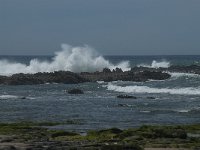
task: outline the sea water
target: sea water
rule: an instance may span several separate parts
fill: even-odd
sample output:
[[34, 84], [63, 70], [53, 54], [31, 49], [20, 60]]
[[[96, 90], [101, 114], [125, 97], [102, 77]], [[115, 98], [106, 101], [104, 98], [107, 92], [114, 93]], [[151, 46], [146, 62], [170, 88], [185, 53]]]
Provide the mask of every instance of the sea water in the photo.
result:
[[[129, 128], [139, 126], [146, 124], [160, 124], [164, 125], [175, 124], [187, 124], [200, 123], [200, 75], [179, 73], [171, 73], [172, 77], [166, 80], [159, 81], [151, 80], [147, 82], [116, 81], [112, 82], [80, 83], [82, 84], [58, 84], [24, 85], [13, 86], [7, 85], [0, 85], [0, 122], [34, 121], [45, 122], [43, 121], [64, 122], [67, 124], [55, 126], [54, 128], [64, 129], [81, 132], [93, 129], [99, 129], [115, 127], [122, 128]], [[194, 64], [199, 65], [200, 61], [200, 56], [105, 56], [101, 56], [101, 61], [103, 61], [103, 67], [118, 66], [123, 62], [128, 62], [128, 64], [123, 65], [124, 69], [130, 68], [136, 66], [140, 66], [159, 67], [160, 64], [163, 67], [168, 67], [171, 65], [190, 65]], [[55, 56], [0, 56], [0, 63], [5, 64], [4, 68], [0, 70], [1, 75], [11, 75], [17, 71], [17, 69], [12, 72], [14, 67], [19, 67], [18, 70], [22, 71], [26, 68], [25, 73], [30, 72], [42, 71], [42, 68], [32, 68], [37, 66], [31, 66], [30, 61], [35, 60], [37, 65], [41, 63], [48, 65], [52, 65], [53, 60], [55, 64], [56, 59]], [[77, 95], [70, 95], [64, 91], [73, 88], [79, 88], [83, 90], [85, 94]], [[120, 99], [116, 97], [121, 94], [126, 94], [136, 96], [138, 99]], [[77, 66], [74, 61], [68, 58], [67, 63], [71, 62], [72, 67]], [[91, 56], [91, 61], [97, 56]], [[94, 71], [96, 66], [91, 66]], [[86, 67], [86, 72], [91, 69]], [[83, 65], [87, 67], [87, 62]], [[98, 69], [103, 69], [100, 65]], [[51, 70], [43, 70], [46, 71], [53, 71]]]

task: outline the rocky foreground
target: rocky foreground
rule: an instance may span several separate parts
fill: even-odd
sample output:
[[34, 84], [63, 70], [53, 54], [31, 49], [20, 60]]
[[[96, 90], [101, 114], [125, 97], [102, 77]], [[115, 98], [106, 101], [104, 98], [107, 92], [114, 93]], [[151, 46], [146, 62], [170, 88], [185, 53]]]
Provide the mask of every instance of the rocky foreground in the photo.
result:
[[0, 76], [0, 84], [7, 85], [31, 85], [49, 83], [55, 83], [74, 84], [86, 82], [90, 82], [103, 81], [107, 82], [120, 80], [123, 81], [127, 81], [144, 82], [150, 80], [164, 80], [170, 78], [171, 76], [168, 72], [192, 73], [196, 74], [200, 74], [200, 66], [193, 65], [191, 66], [172, 66], [168, 68], [157, 68], [135, 67], [133, 68], [129, 71], [124, 71], [124, 72], [119, 68], [117, 68], [111, 71], [111, 70], [106, 68], [101, 72], [95, 72], [91, 73], [89, 72], [75, 73], [67, 71], [58, 71], [50, 73], [46, 73], [26, 74], [21, 73], [19, 74], [15, 74], [11, 76]]
[[0, 123], [0, 150], [143, 150], [154, 149], [159, 148], [159, 150], [199, 150], [200, 148], [200, 124], [192, 125], [170, 126], [143, 126], [139, 128], [135, 128], [123, 130], [116, 128], [107, 129], [103, 130], [89, 131], [85, 135], [81, 135], [77, 133], [60, 130], [51, 130], [47, 128], [50, 126], [55, 126], [59, 124], [55, 123], [50, 123], [46, 122], [40, 123], [23, 122], [19, 123]]

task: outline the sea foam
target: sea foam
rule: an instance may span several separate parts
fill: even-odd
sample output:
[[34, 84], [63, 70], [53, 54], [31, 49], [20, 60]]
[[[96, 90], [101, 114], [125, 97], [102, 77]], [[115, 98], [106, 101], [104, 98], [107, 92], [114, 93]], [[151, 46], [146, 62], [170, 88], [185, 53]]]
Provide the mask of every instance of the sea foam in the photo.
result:
[[16, 99], [21, 98], [21, 97], [14, 95], [0, 95], [0, 100], [14, 99]]
[[0, 75], [10, 75], [18, 73], [29, 73], [46, 72], [50, 72], [62, 70], [64, 71], [81, 72], [87, 72], [102, 71], [104, 67], [105, 68], [113, 69], [117, 67], [120, 68], [125, 71], [130, 69], [129, 61], [125, 61], [121, 62], [120, 63], [115, 65], [110, 62], [103, 57], [103, 56], [98, 54], [94, 49], [86, 45], [81, 47], [73, 47], [67, 44], [62, 44], [61, 47], [62, 47], [62, 51], [56, 52], [55, 55], [50, 62], [48, 61], [40, 61], [37, 59], [32, 59], [29, 63], [28, 65], [16, 62], [10, 62], [7, 60], [0, 60]]
[[186, 73], [172, 72], [166, 72], [169, 73], [172, 77], [176, 78], [183, 77], [189, 77], [196, 78], [200, 77], [200, 75], [198, 74], [190, 73]]
[[163, 60], [164, 61], [159, 61], [153, 60], [151, 64], [152, 65], [144, 64], [140, 64], [136, 66], [141, 67], [154, 68], [166, 68], [170, 67], [170, 62]]
[[131, 93], [152, 93], [156, 94], [163, 93], [167, 94], [182, 95], [200, 95], [200, 87], [196, 88], [192, 87], [180, 88], [154, 88], [146, 86], [136, 86], [138, 85], [130, 86], [121, 86], [115, 85], [111, 83], [110, 82], [107, 86], [106, 84], [107, 89], [110, 90], [118, 92]]

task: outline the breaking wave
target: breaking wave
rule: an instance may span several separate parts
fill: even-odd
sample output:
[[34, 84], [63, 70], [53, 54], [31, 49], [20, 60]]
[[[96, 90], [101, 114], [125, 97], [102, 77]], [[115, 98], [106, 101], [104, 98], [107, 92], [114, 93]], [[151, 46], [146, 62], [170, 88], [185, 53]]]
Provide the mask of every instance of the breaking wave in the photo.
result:
[[14, 99], [24, 99], [25, 97], [13, 95], [0, 95], [0, 100]]
[[170, 62], [166, 61], [159, 61], [153, 60], [151, 64], [152, 65], [142, 64], [136, 66], [141, 67], [154, 68], [166, 68], [170, 67]]
[[52, 72], [61, 70], [65, 71], [80, 72], [87, 72], [102, 71], [104, 67], [105, 68], [113, 69], [117, 67], [120, 68], [125, 71], [130, 69], [129, 65], [130, 66], [128, 61], [124, 61], [116, 65], [115, 65], [111, 63], [102, 56], [97, 53], [94, 49], [86, 45], [87, 46], [77, 47], [73, 47], [67, 44], [62, 44], [61, 47], [62, 47], [62, 51], [58, 52], [56, 52], [54, 57], [53, 57], [51, 62], [47, 61], [40, 61], [37, 59], [32, 59], [29, 63], [29, 65], [24, 64], [15, 62], [10, 62], [7, 60], [0, 60], [0, 75], [10, 75], [18, 73], [27, 73], [48, 72]]
[[157, 94], [164, 93], [168, 94], [183, 95], [200, 95], [200, 87], [196, 88], [191, 87], [183, 88], [153, 88], [146, 86], [136, 86], [138, 85], [132, 86], [121, 86], [115, 85], [111, 83], [110, 82], [107, 86], [106, 84], [107, 89], [110, 90], [118, 92], [131, 93], [150, 93], [148, 94], [152, 93]]
[[184, 77], [195, 77], [193, 78], [197, 77], [196, 78], [200, 77], [200, 75], [199, 74], [189, 73], [184, 73], [172, 72], [168, 72], [171, 76], [175, 78]]

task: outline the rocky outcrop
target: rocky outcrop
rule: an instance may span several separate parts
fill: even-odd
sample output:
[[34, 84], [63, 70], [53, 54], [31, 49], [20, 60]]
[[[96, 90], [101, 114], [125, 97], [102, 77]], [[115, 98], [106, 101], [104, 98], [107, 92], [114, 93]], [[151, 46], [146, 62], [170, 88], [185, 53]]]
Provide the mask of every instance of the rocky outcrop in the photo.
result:
[[118, 70], [117, 71], [115, 70], [111, 72], [109, 69], [104, 69], [103, 72], [87, 73], [89, 72], [81, 73], [80, 75], [87, 80], [89, 80], [91, 82], [99, 81], [103, 81], [107, 82], [120, 80], [123, 81], [129, 81], [144, 82], [150, 79], [157, 80], [162, 80], [167, 79], [171, 77], [171, 75], [167, 73], [164, 73], [160, 71], [152, 70], [154, 71], [149, 70], [139, 71], [125, 71], [125, 72]]
[[84, 92], [82, 90], [78, 89], [72, 89], [67, 92], [70, 94], [84, 94]]
[[126, 99], [137, 99], [137, 97], [129, 95], [118, 95], [117, 98]]
[[59, 71], [57, 72], [49, 73], [45, 73], [27, 74], [15, 74], [11, 76], [0, 76], [0, 84], [9, 85], [30, 85], [37, 84], [52, 83], [56, 83], [73, 84], [86, 82], [89, 81], [82, 77], [78, 74], [66, 71]]
[[160, 71], [154, 70], [150, 70], [136, 71], [132, 71], [134, 70], [123, 72], [121, 69], [117, 68], [112, 71], [110, 69], [106, 68], [101, 72], [95, 72], [91, 73], [87, 72], [79, 73], [75, 73], [67, 71], [59, 71], [50, 73], [46, 73], [26, 74], [21, 73], [19, 74], [15, 74], [11, 76], [0, 76], [0, 84], [7, 85], [31, 85], [49, 83], [55, 83], [74, 84], [86, 82], [90, 82], [103, 81], [107, 82], [120, 80], [125, 81], [133, 81], [142, 82], [146, 81], [150, 79], [158, 80], [162, 80], [170, 78], [170, 76], [168, 73], [164, 73]]

